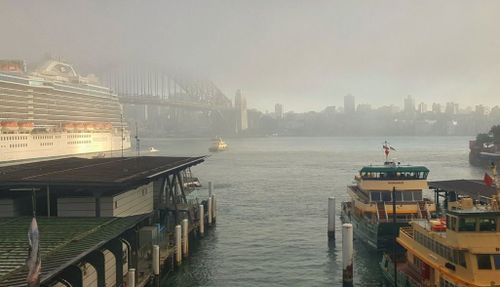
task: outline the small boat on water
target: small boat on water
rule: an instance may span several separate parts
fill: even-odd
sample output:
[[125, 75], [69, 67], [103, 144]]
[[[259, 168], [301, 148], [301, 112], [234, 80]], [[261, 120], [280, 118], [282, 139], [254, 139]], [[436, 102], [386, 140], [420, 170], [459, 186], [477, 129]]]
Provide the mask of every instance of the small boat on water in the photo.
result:
[[214, 139], [212, 144], [209, 148], [209, 151], [212, 152], [217, 152], [224, 151], [226, 150], [228, 145], [219, 137], [218, 137]]
[[154, 147], [151, 147], [147, 150], [152, 153], [160, 151], [158, 150]]
[[[436, 209], [435, 204], [428, 199], [423, 198], [423, 190], [428, 189], [427, 177], [429, 170], [423, 166], [402, 165], [388, 160], [389, 150], [395, 150], [386, 143], [384, 147], [386, 159], [383, 165], [374, 165], [364, 166], [355, 177], [355, 185], [348, 186], [347, 190], [351, 200], [346, 202], [342, 202], [341, 219], [343, 223], [352, 223], [354, 236], [370, 246], [378, 250], [387, 250], [394, 246], [393, 225], [394, 216], [397, 228], [409, 225], [410, 221], [415, 218], [430, 218]], [[395, 214], [393, 210], [393, 194], [396, 205]]]

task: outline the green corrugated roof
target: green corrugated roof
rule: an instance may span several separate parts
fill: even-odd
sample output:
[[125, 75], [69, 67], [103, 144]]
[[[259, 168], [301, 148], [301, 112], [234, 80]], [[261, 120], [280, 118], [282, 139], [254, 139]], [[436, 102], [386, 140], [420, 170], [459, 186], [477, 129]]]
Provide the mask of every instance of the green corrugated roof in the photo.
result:
[[405, 166], [397, 165], [393, 166], [386, 165], [382, 166], [366, 166], [361, 169], [360, 172], [429, 172], [429, 169], [423, 166]]
[[[42, 265], [42, 282], [54, 276], [61, 268], [72, 264], [82, 256], [113, 239], [132, 227], [145, 218], [145, 215], [120, 218], [65, 218], [57, 217], [49, 218], [43, 217], [37, 218], [40, 234], [40, 249]], [[0, 218], [0, 286], [26, 286], [26, 279], [27, 271], [25, 263], [28, 253], [27, 233], [31, 222], [31, 217], [20, 217], [18, 218]]]

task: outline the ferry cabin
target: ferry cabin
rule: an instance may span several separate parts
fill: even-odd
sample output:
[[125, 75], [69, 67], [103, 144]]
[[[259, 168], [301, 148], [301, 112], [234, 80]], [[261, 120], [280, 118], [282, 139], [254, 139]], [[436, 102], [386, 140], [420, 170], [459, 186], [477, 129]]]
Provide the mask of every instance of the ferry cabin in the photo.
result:
[[348, 192], [353, 200], [353, 211], [374, 223], [392, 221], [393, 212], [392, 199], [393, 189], [395, 189], [396, 212], [396, 216], [398, 220], [408, 221], [414, 218], [425, 218], [430, 217], [430, 214], [435, 211], [435, 205], [428, 200], [423, 198], [423, 190], [428, 189], [427, 178], [429, 171], [426, 167], [420, 166], [404, 166], [393, 164], [387, 164], [383, 166], [371, 166], [363, 167], [355, 178], [356, 184], [348, 187]]
[[401, 268], [404, 272], [403, 276], [416, 283], [408, 286], [438, 286], [442, 287], [483, 286], [500, 286], [500, 210], [478, 208], [472, 205], [472, 199], [467, 198], [457, 202], [462, 209], [448, 210], [446, 217], [446, 223], [436, 220], [432, 221], [418, 220], [412, 222], [411, 226], [400, 229], [400, 235], [397, 240], [407, 251], [405, 267]]

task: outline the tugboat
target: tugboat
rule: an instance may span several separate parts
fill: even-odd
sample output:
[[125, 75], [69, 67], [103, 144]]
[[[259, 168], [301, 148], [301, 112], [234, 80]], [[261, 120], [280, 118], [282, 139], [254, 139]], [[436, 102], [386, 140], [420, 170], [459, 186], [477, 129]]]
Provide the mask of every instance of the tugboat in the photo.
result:
[[[431, 217], [436, 210], [435, 204], [428, 199], [423, 198], [422, 190], [428, 189], [427, 177], [430, 170], [425, 167], [405, 165], [388, 160], [389, 152], [395, 149], [386, 142], [383, 146], [386, 160], [383, 165], [376, 165], [364, 166], [355, 177], [355, 185], [348, 186], [347, 190], [352, 200], [342, 203], [341, 217], [342, 223], [352, 223], [354, 236], [377, 250], [385, 250], [391, 248], [394, 244], [393, 226], [394, 215], [397, 228], [407, 226], [412, 219], [419, 218], [427, 219]], [[395, 202], [395, 215], [393, 212]]]
[[227, 144], [219, 137], [218, 137], [213, 140], [212, 146], [209, 147], [209, 151], [212, 152], [216, 152], [225, 151], [227, 148]]
[[447, 207], [443, 218], [435, 220], [425, 219], [415, 219], [410, 226], [401, 228], [397, 241], [406, 251], [404, 255], [397, 259], [394, 265], [394, 257], [384, 255], [380, 265], [385, 278], [393, 286], [423, 287], [432, 286], [458, 287], [467, 286], [500, 286], [500, 190], [496, 179], [497, 194], [476, 202], [471, 197], [448, 196], [447, 201]]

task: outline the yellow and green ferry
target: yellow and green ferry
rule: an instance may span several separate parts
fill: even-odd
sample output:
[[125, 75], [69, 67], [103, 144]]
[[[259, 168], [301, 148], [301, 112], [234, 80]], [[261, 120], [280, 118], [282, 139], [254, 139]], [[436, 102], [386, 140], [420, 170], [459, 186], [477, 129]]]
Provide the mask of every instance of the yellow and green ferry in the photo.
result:
[[[401, 228], [397, 241], [406, 251], [405, 255], [396, 261], [396, 279], [395, 281], [393, 257], [385, 254], [381, 262], [383, 274], [392, 286], [409, 287], [459, 287], [500, 286], [500, 209], [498, 205], [500, 196], [496, 195], [489, 199], [486, 204], [475, 204], [472, 198], [468, 197], [459, 199], [449, 203], [444, 219], [414, 220], [409, 227]], [[393, 283], [397, 280], [397, 285]]]
[[[348, 186], [347, 191], [352, 200], [342, 203], [341, 220], [345, 223], [353, 223], [354, 237], [379, 250], [386, 250], [394, 245], [393, 222], [395, 216], [396, 228], [407, 226], [411, 220], [418, 218], [425, 219], [430, 218], [436, 209], [435, 204], [431, 201], [423, 197], [423, 191], [428, 188], [427, 177], [429, 173], [429, 169], [423, 166], [402, 165], [399, 163], [386, 161], [383, 165], [372, 165], [363, 167], [355, 177], [355, 184]], [[393, 193], [395, 198], [395, 214], [393, 210]]]

